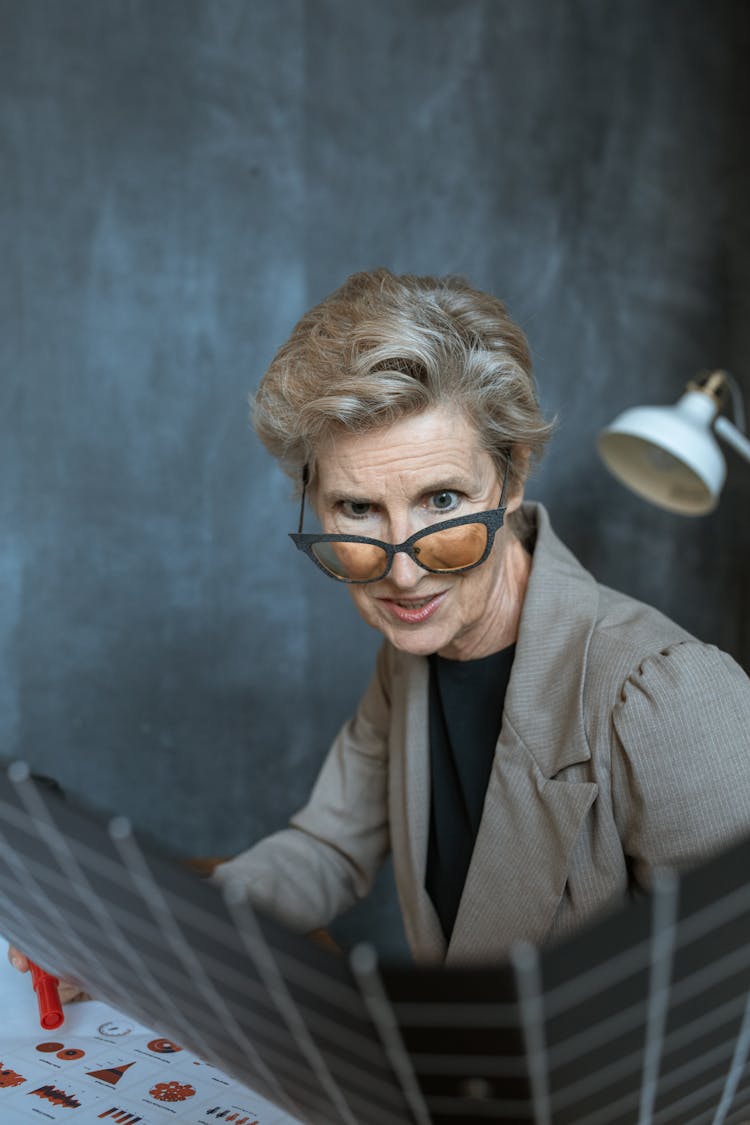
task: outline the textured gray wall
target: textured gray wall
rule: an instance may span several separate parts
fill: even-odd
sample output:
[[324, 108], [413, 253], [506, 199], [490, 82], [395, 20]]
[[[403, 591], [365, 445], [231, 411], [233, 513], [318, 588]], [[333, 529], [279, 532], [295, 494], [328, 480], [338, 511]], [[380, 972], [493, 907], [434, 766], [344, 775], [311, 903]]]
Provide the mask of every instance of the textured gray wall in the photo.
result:
[[[528, 491], [548, 505], [559, 531], [600, 579], [650, 601], [750, 665], [750, 468], [729, 453], [730, 481], [717, 514], [697, 522], [664, 515], [633, 498], [606, 476], [594, 452], [595, 433], [621, 408], [641, 401], [670, 402], [697, 368], [725, 364], [747, 383], [750, 366], [750, 160], [747, 143], [750, 5], [699, 0], [381, 0], [376, 4], [342, 0], [0, 0], [0, 745], [99, 805], [118, 808], [172, 847], [187, 853], [228, 853], [278, 826], [303, 799], [329, 741], [366, 682], [377, 639], [357, 619], [345, 596], [293, 551], [286, 537], [296, 518], [289, 486], [248, 431], [244, 398], [299, 315], [354, 270], [383, 263], [396, 271], [459, 272], [504, 297], [531, 337], [544, 405], [561, 416], [557, 438]], [[373, 903], [340, 925], [339, 934], [375, 931], [384, 947], [402, 942], [387, 878]]]

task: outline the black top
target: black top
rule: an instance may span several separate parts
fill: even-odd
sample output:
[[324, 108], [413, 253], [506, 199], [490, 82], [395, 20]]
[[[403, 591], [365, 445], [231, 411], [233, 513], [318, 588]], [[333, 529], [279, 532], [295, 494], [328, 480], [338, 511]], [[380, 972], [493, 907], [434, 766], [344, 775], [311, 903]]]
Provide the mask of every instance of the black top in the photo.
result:
[[430, 656], [429, 729], [431, 771], [431, 800], [429, 841], [425, 885], [438, 914], [446, 940], [450, 940], [479, 826], [496, 746], [501, 727], [504, 701], [515, 650], [515, 644], [497, 653], [472, 661], [454, 661], [435, 655]]

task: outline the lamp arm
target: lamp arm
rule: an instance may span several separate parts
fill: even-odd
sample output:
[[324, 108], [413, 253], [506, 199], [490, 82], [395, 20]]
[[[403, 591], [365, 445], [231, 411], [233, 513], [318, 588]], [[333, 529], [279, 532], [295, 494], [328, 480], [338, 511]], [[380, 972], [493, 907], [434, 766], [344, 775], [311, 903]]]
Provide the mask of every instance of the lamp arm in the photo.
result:
[[729, 445], [750, 463], [750, 440], [734, 425], [723, 415], [719, 415], [714, 422], [714, 429], [719, 436]]
[[744, 434], [746, 433], [745, 412], [742, 392], [739, 384], [737, 380], [729, 371], [723, 370], [722, 373], [730, 392], [734, 422], [737, 428]]

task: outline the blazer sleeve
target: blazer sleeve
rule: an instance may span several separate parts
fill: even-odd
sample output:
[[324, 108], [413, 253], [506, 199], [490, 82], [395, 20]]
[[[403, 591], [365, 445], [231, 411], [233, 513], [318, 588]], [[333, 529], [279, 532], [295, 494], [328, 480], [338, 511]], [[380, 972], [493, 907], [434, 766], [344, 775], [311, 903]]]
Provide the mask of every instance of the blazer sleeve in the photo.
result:
[[715, 648], [692, 640], [679, 642], [645, 660], [627, 678], [613, 712], [614, 742], [612, 764], [613, 803], [620, 836], [637, 884], [648, 888], [653, 867], [685, 868], [724, 848], [750, 832], [750, 681], [731, 657]]
[[329, 751], [307, 804], [290, 819], [289, 827], [266, 838], [216, 869], [211, 879], [246, 898], [289, 927], [304, 932], [326, 925], [331, 919], [368, 893], [389, 849], [387, 762], [390, 701], [386, 645], [379, 652], [374, 674], [353, 718], [344, 725]]

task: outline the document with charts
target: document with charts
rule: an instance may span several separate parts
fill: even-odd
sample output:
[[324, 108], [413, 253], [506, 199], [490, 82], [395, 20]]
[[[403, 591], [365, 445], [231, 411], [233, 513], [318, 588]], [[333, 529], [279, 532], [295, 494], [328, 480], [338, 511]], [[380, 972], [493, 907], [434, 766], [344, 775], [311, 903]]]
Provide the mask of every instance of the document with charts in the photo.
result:
[[156, 1125], [170, 1121], [184, 1125], [300, 1125], [294, 1119], [171, 1040], [140, 1026], [107, 1005], [93, 1001], [66, 1006], [65, 1024], [54, 1032], [43, 1031], [36, 1025], [33, 992], [29, 989], [28, 1020], [15, 1020], [11, 1033], [0, 1032], [0, 1121], [5, 1125], [29, 1125], [33, 1123], [65, 1121], [78, 1125]]

